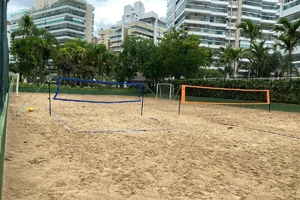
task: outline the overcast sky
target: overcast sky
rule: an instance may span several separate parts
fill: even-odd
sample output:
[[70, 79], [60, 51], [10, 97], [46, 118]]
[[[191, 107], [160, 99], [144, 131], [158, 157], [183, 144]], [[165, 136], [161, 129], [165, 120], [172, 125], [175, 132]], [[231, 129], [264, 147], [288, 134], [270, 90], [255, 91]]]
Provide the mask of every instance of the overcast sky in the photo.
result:
[[[124, 6], [128, 5], [132, 5], [139, 0], [87, 0], [87, 2], [95, 7], [95, 33], [101, 28], [105, 29], [109, 28], [122, 18]], [[167, 8], [167, 0], [141, 0], [145, 7], [145, 12], [153, 11], [157, 13], [159, 17], [165, 17]], [[8, 4], [8, 21], [10, 13], [16, 11], [27, 8], [30, 8], [34, 6], [34, 0], [10, 0]]]

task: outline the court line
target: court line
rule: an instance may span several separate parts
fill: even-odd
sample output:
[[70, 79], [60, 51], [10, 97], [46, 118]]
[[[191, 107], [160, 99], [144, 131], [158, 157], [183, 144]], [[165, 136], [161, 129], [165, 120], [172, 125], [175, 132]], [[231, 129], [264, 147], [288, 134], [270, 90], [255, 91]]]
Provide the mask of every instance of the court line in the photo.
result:
[[61, 119], [55, 114], [53, 114], [53, 117], [58, 121], [70, 132], [72, 132], [72, 131], [69, 127], [65, 125]]
[[229, 124], [224, 123], [220, 122], [213, 122], [216, 123], [229, 126], [235, 127], [239, 127], [247, 130], [252, 130], [253, 132], [253, 130], [266, 133], [277, 135], [285, 137], [292, 138], [300, 140], [300, 137], [293, 136], [281, 133], [279, 133], [271, 131], [261, 129], [248, 127], [241, 126]]

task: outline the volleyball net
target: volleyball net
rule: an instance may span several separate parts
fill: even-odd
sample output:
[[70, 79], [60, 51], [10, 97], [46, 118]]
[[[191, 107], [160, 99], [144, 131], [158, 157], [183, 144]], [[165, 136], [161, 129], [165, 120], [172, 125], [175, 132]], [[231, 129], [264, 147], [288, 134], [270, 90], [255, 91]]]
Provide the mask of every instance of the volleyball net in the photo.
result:
[[[56, 84], [57, 86], [55, 94], [53, 98], [54, 100], [69, 101], [77, 102], [98, 103], [104, 103], [108, 104], [111, 103], [122, 103], [137, 102], [141, 102], [144, 88], [142, 83], [130, 82], [132, 83], [126, 82], [109, 82], [99, 81], [94, 79], [92, 80], [72, 78], [61, 77], [57, 77]], [[66, 94], [78, 94], [77, 96], [73, 95], [71, 96]], [[86, 98], [86, 95], [93, 95], [93, 98], [90, 96]], [[105, 97], [103, 95], [110, 96], [110, 98]], [[117, 96], [121, 96], [123, 97], [114, 98]]]
[[[192, 104], [221, 105], [236, 105], [234, 106], [243, 105], [269, 105], [270, 110], [270, 90], [264, 90], [242, 89], [227, 88], [207, 87], [203, 86], [185, 85], [181, 85], [181, 92], [180, 103]], [[179, 109], [180, 111], [180, 106]]]

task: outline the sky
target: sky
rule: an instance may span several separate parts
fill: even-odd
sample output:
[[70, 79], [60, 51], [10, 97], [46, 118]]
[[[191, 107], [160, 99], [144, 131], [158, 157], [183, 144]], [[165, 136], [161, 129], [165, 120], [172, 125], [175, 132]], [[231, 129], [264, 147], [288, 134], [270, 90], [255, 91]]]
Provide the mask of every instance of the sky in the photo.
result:
[[[87, 0], [87, 2], [95, 7], [95, 28], [94, 26], [95, 31], [94, 34], [96, 35], [97, 31], [102, 28], [104, 29], [108, 29], [118, 21], [120, 21], [122, 18], [124, 6], [129, 5], [133, 6], [134, 2], [139, 0]], [[145, 12], [149, 12], [152, 11], [158, 14], [159, 17], [165, 17], [167, 8], [167, 0], [141, 0], [145, 7]], [[8, 21], [10, 13], [23, 9], [30, 8], [34, 6], [34, 0], [10, 0], [8, 4], [7, 13], [8, 17], [7, 15]]]

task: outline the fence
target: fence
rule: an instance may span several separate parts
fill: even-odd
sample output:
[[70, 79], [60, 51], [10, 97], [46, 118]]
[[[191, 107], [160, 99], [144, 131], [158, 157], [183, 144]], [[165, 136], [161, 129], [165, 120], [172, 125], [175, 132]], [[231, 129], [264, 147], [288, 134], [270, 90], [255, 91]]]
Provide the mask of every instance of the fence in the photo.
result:
[[0, 200], [2, 199], [3, 181], [3, 174], [5, 150], [6, 136], [6, 125], [7, 117], [8, 95], [8, 85], [9, 73], [8, 64], [9, 56], [7, 34], [7, 2], [10, 0], [0, 0], [0, 45], [1, 43], [0, 52], [0, 147], [0, 183]]

